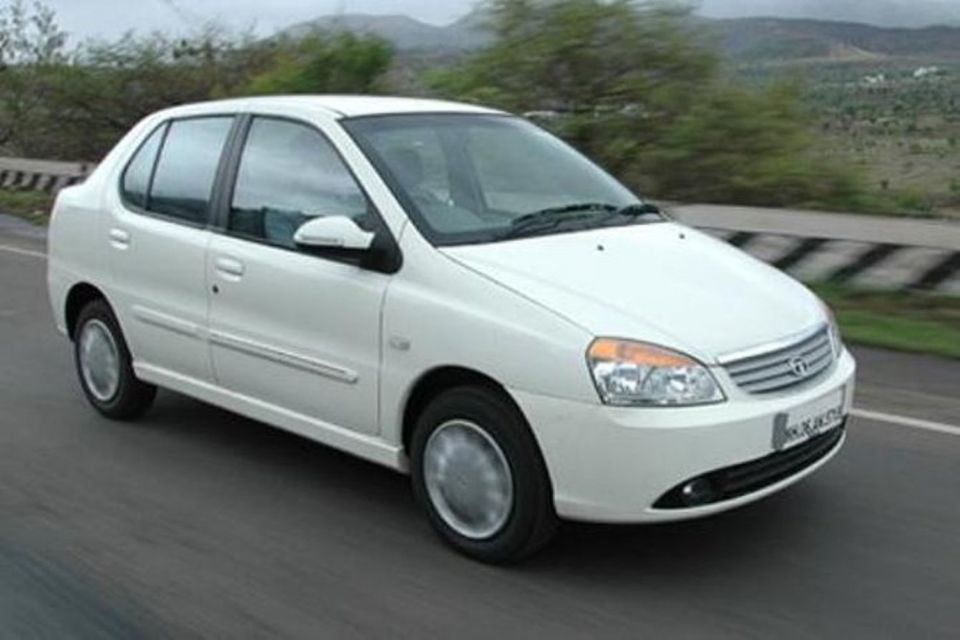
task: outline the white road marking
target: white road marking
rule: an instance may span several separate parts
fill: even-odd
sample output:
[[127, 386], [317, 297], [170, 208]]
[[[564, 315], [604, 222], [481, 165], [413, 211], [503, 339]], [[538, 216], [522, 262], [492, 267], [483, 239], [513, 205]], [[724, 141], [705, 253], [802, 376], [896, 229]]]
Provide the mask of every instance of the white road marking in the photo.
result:
[[861, 418], [898, 425], [906, 427], [931, 431], [953, 435], [960, 436], [960, 426], [956, 426], [938, 422], [874, 411], [855, 408], [851, 410], [851, 415]]
[[39, 258], [46, 259], [46, 254], [42, 252], [19, 248], [7, 245], [0, 245], [0, 251], [4, 251], [15, 254]]

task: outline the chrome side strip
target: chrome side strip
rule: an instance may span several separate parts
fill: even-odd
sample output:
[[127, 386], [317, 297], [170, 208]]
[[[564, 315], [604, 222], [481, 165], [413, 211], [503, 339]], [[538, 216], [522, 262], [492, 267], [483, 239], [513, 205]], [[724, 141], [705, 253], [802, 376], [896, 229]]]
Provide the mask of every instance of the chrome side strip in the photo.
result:
[[767, 355], [793, 346], [812, 338], [820, 332], [828, 329], [826, 323], [821, 323], [813, 328], [792, 335], [779, 340], [736, 351], [723, 354], [717, 357], [717, 364], [724, 365], [737, 361], [748, 359], [753, 357]]
[[351, 384], [357, 383], [359, 377], [358, 372], [326, 362], [284, 350], [219, 331], [211, 330], [209, 334], [210, 342], [231, 350], [261, 358]]
[[189, 337], [198, 339], [202, 338], [202, 330], [200, 325], [187, 321], [156, 311], [137, 305], [133, 305], [131, 310], [135, 318], [146, 324], [171, 331], [175, 333]]

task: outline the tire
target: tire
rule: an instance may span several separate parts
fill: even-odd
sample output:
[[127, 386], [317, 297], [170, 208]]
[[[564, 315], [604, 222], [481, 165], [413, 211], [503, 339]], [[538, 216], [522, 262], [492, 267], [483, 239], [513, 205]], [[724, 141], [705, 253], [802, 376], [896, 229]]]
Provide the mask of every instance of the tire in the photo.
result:
[[[144, 414], [153, 403], [158, 388], [137, 379], [132, 367], [132, 358], [118, 322], [106, 301], [101, 299], [88, 303], [79, 314], [74, 335], [74, 356], [77, 374], [85, 396], [93, 407], [105, 417], [116, 420], [132, 420]], [[95, 351], [90, 351], [91, 344]]]
[[[544, 461], [532, 433], [520, 412], [501, 392], [478, 386], [452, 388], [435, 398], [418, 417], [411, 441], [411, 471], [414, 493], [434, 528], [444, 541], [458, 551], [476, 560], [496, 564], [507, 564], [521, 560], [545, 546], [555, 534], [559, 522], [554, 508], [552, 489]], [[494, 508], [478, 511], [496, 517], [464, 521], [458, 513], [472, 513], [451, 509], [445, 494], [452, 490], [455, 504], [458, 490], [472, 497], [487, 496], [481, 504], [496, 504]], [[480, 451], [483, 466], [477, 468], [477, 457], [447, 456], [442, 464], [438, 457], [452, 449], [443, 447], [452, 437], [456, 443], [472, 442], [465, 451]], [[489, 492], [481, 489], [492, 489], [497, 499], [491, 502]], [[498, 473], [504, 462], [509, 473]], [[491, 487], [489, 477], [499, 478]], [[501, 500], [506, 493], [510, 494], [510, 500]]]

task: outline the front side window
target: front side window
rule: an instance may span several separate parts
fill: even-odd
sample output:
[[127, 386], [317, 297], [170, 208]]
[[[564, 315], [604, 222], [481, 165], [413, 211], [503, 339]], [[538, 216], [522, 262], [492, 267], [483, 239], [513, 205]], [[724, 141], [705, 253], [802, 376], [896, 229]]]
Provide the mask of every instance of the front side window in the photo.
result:
[[369, 228], [371, 223], [367, 199], [331, 143], [317, 130], [305, 124], [273, 118], [257, 117], [252, 122], [242, 154], [228, 220], [228, 230], [238, 235], [294, 249], [294, 233], [308, 219], [323, 216], [344, 216], [352, 218], [362, 227]]
[[233, 117], [203, 117], [171, 121], [162, 145], [146, 205], [148, 211], [194, 224], [206, 224], [208, 213], [213, 187], [221, 157], [233, 123]]
[[343, 121], [344, 126], [388, 180], [421, 232], [436, 246], [495, 241], [530, 235], [540, 235], [607, 226], [659, 221], [664, 219], [654, 207], [646, 206], [616, 180], [559, 139], [523, 119], [508, 116], [464, 114], [421, 114], [394, 116], [366, 117]]

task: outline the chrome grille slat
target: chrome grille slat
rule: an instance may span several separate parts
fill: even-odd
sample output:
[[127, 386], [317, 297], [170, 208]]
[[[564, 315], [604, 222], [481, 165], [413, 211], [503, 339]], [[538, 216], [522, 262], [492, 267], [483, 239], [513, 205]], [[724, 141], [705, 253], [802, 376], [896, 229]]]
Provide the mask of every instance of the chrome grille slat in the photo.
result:
[[[787, 347], [780, 346], [767, 353], [762, 353], [738, 360], [725, 363], [724, 367], [731, 378], [739, 387], [750, 393], [760, 394], [785, 389], [809, 381], [826, 371], [834, 361], [833, 349], [827, 328], [823, 328]], [[806, 372], [802, 376], [794, 372], [793, 361], [800, 357], [806, 364]]]
[[[787, 358], [802, 354], [805, 349], [815, 349], [822, 346], [822, 342], [819, 341], [811, 346], [810, 339], [804, 341], [786, 349], [781, 349], [765, 354], [727, 363], [724, 366], [729, 370], [740, 372], [744, 372], [774, 365], [785, 360], [784, 354], [788, 352], [790, 354]], [[828, 336], [826, 341], [829, 342]]]
[[832, 345], [830, 344], [829, 339], [825, 343], [821, 343], [812, 347], [805, 351], [801, 352], [802, 356], [811, 358], [812, 359], [818, 357], [823, 354], [817, 352], [828, 352], [832, 349]]
[[[733, 371], [728, 366], [728, 371], [732, 376], [736, 377], [738, 382], [747, 383], [758, 381], [777, 375], [790, 372], [789, 360], [784, 360], [781, 358], [768, 365]], [[829, 354], [832, 348], [828, 343], [820, 346], [810, 352], [803, 354], [807, 361], [811, 364]]]
[[831, 350], [821, 354], [814, 358], [808, 360], [808, 364], [811, 368], [811, 370], [819, 368], [826, 368], [832, 360], [832, 347]]

